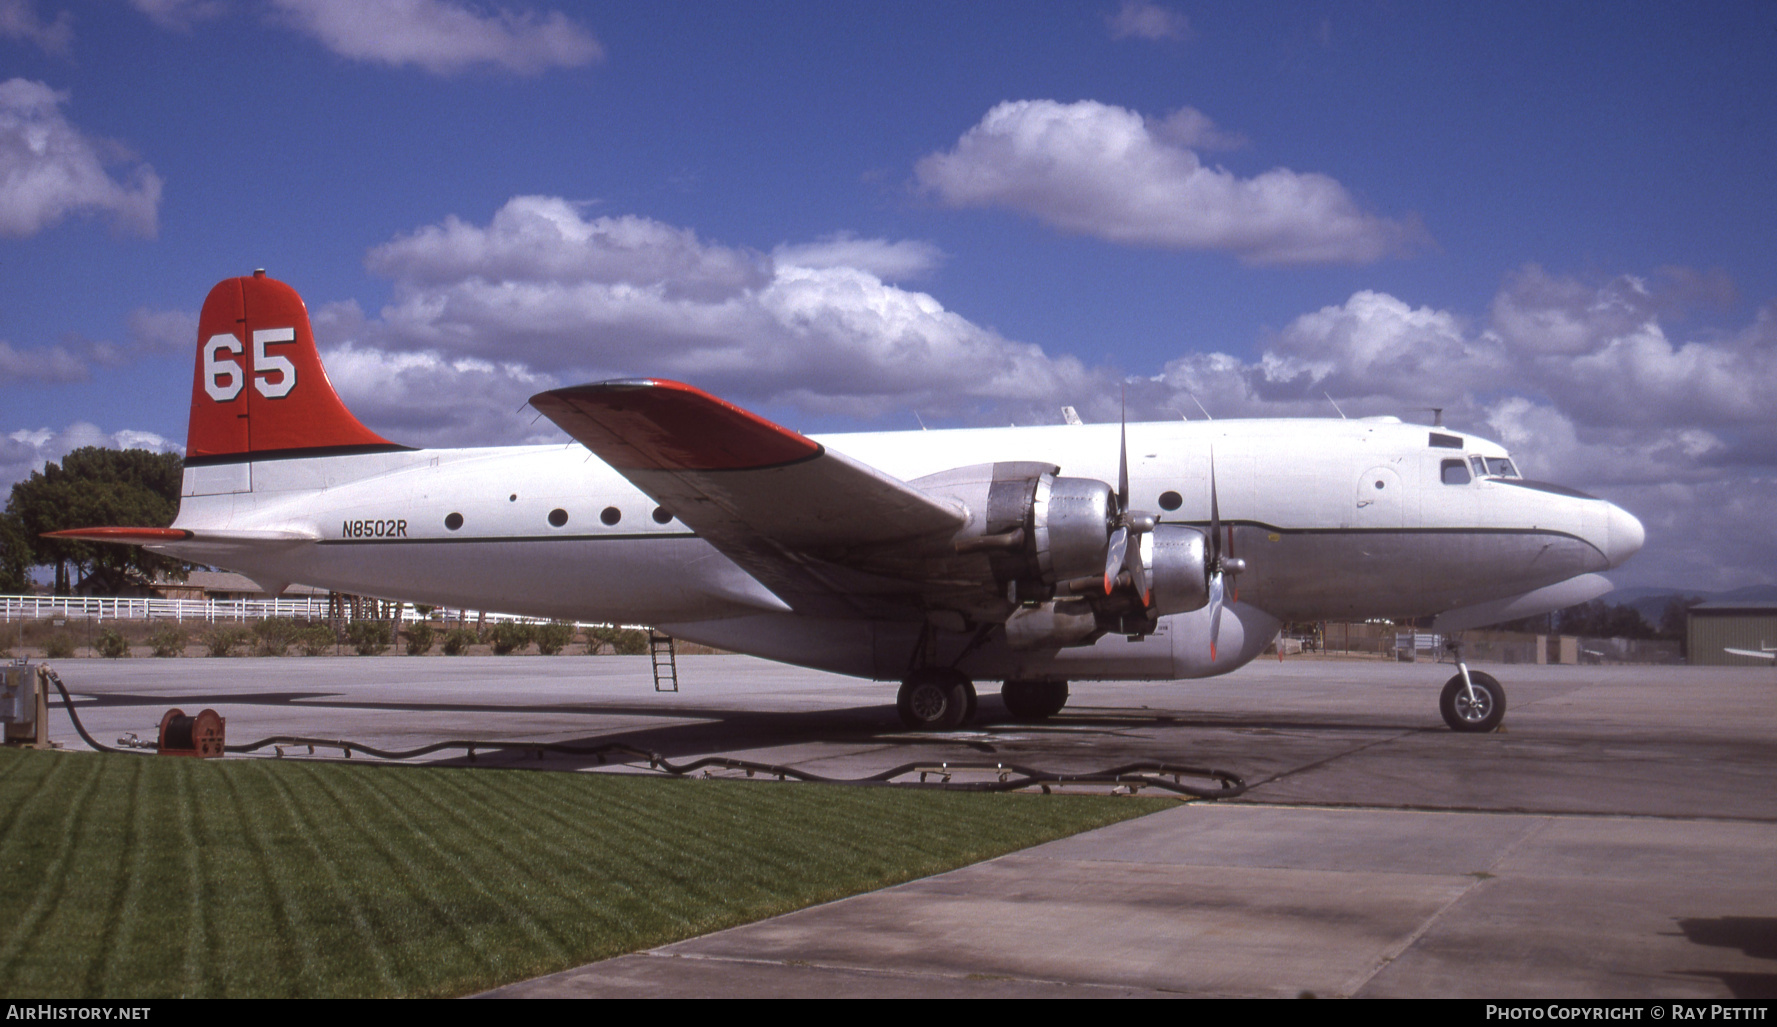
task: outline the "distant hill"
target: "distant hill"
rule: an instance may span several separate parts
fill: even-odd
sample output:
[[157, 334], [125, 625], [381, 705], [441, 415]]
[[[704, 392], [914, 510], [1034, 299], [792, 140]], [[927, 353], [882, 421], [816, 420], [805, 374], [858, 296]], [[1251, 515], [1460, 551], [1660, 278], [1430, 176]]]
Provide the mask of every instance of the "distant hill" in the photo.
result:
[[1754, 585], [1731, 590], [1718, 592], [1699, 589], [1686, 589], [1655, 587], [1642, 587], [1618, 589], [1601, 597], [1602, 601], [1615, 605], [1627, 605], [1633, 607], [1649, 624], [1657, 626], [1667, 604], [1673, 597], [1686, 596], [1700, 597], [1706, 601], [1777, 602], [1777, 585]]

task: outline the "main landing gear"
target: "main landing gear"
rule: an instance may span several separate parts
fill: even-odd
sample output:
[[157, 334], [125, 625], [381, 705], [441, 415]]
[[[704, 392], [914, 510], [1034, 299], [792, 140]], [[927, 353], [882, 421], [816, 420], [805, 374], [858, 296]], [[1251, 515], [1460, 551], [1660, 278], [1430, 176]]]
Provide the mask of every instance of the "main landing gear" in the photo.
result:
[[1444, 686], [1440, 696], [1439, 707], [1444, 720], [1451, 730], [1461, 733], [1483, 733], [1497, 730], [1506, 711], [1506, 696], [1499, 682], [1487, 673], [1470, 670], [1462, 659], [1460, 643], [1451, 640], [1447, 646], [1454, 656], [1458, 672]]
[[[973, 683], [961, 672], [948, 668], [927, 668], [913, 672], [900, 688], [896, 705], [902, 722], [912, 730], [939, 731], [952, 730], [974, 717], [977, 709], [977, 693]], [[1070, 696], [1066, 681], [1040, 681], [1012, 680], [1004, 683], [1000, 694], [1013, 719], [1022, 722], [1038, 722], [1053, 716], [1063, 708]]]
[[908, 728], [916, 730], [951, 731], [975, 713], [977, 697], [973, 683], [962, 673], [953, 669], [933, 667], [914, 671], [902, 684], [898, 695], [897, 708], [902, 721]]

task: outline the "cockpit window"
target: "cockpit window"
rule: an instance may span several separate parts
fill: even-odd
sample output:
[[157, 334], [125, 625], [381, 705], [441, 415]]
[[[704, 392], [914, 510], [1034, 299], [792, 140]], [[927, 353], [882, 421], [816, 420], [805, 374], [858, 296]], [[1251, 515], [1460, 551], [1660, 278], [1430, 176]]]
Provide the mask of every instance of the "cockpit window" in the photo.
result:
[[1520, 476], [1509, 458], [1497, 457], [1484, 457], [1472, 454], [1468, 459], [1476, 478], [1519, 478]]
[[1465, 485], [1471, 482], [1470, 468], [1462, 459], [1449, 459], [1441, 461], [1441, 478], [1443, 483], [1447, 485]]

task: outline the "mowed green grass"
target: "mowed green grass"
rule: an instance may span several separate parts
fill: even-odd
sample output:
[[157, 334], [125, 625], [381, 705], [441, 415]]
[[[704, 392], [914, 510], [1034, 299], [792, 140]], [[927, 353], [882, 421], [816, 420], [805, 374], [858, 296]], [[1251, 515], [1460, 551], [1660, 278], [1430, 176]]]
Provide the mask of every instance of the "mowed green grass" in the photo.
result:
[[507, 770], [381, 766], [247, 759], [204, 761], [168, 757], [5, 750], [0, 759], [0, 994], [15, 997], [306, 996], [436, 996], [468, 993], [927, 875], [1175, 804], [1174, 800], [1100, 796], [999, 795]]

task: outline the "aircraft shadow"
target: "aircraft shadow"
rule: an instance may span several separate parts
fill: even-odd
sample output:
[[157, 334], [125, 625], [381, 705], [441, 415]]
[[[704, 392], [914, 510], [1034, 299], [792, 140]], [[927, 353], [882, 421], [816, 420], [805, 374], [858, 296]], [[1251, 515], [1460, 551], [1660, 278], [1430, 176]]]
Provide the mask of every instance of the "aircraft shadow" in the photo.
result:
[[[1733, 948], [1754, 959], [1777, 961], [1777, 917], [1726, 916], [1713, 918], [1684, 918], [1677, 921], [1678, 926], [1688, 940], [1697, 945]], [[1777, 973], [1706, 971], [1677, 971], [1680, 976], [1718, 979], [1738, 999], [1777, 999]]]

